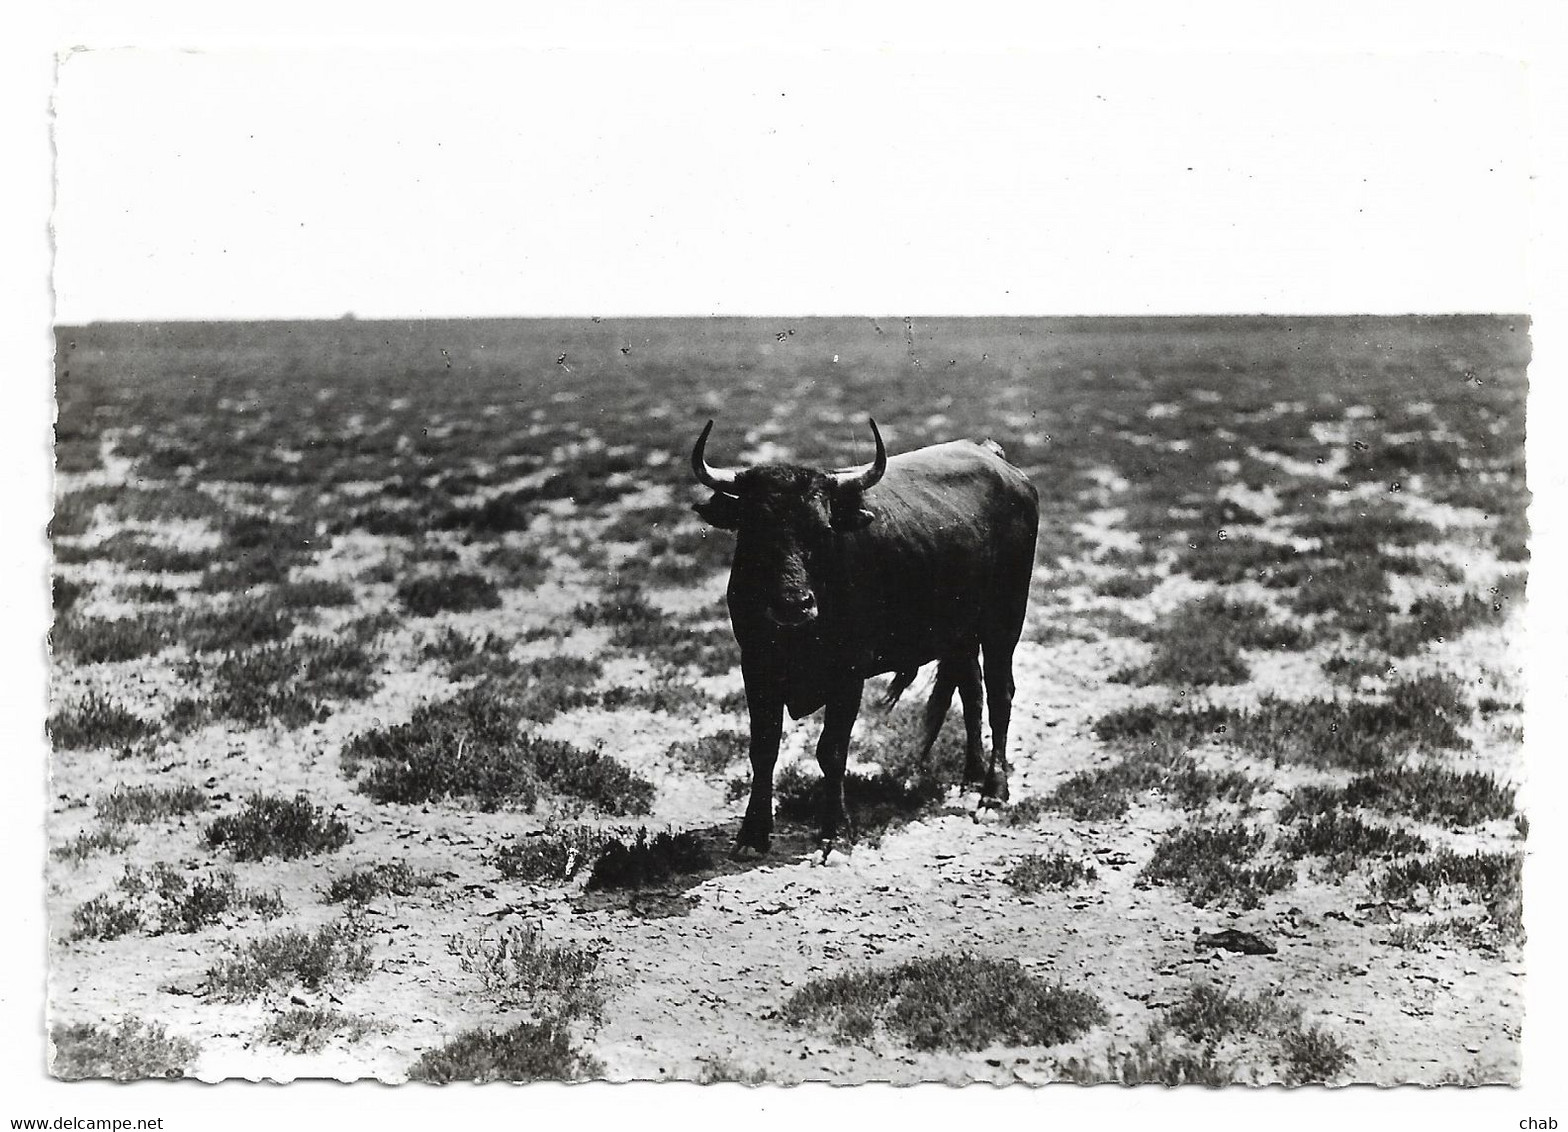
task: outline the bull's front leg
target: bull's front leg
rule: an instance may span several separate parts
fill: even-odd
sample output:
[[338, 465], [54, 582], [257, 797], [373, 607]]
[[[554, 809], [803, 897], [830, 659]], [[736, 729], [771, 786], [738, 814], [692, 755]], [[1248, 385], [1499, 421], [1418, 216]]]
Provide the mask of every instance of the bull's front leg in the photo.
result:
[[784, 705], [782, 696], [771, 684], [748, 677], [746, 691], [750, 724], [750, 760], [752, 768], [752, 782], [749, 802], [735, 846], [735, 856], [748, 849], [764, 855], [769, 851], [773, 824], [773, 775], [782, 735]]
[[827, 700], [823, 730], [817, 748], [817, 758], [823, 774], [821, 813], [821, 839], [825, 846], [830, 845], [848, 825], [844, 794], [844, 783], [851, 732], [859, 711], [863, 689], [863, 680], [848, 680]]

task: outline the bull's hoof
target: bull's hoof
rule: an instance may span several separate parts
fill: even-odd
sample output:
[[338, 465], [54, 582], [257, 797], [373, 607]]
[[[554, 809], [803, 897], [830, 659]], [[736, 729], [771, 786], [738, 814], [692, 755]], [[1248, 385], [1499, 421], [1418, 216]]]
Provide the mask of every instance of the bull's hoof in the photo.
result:
[[993, 806], [1001, 806], [1009, 801], [1009, 789], [1007, 781], [988, 778], [983, 785], [981, 797], [982, 805]]

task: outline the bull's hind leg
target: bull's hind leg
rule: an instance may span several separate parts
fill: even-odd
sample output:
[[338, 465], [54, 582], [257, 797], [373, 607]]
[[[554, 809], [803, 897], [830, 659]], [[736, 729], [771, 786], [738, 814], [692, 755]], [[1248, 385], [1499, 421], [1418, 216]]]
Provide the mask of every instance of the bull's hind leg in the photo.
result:
[[962, 704], [966, 736], [965, 784], [978, 784], [986, 773], [981, 730], [982, 690], [981, 668], [977, 652], [972, 650], [942, 659], [938, 664], [934, 686], [924, 710], [924, 726], [919, 757], [921, 764], [926, 764], [949, 711], [953, 692], [957, 689]]
[[984, 679], [992, 736], [992, 753], [983, 788], [982, 798], [1004, 803], [1009, 797], [1008, 781], [1010, 770], [1006, 755], [1006, 749], [1014, 687], [1012, 675], [1012, 658], [1016, 640], [1016, 634], [984, 647]]
[[959, 669], [957, 685], [962, 705], [966, 736], [966, 749], [963, 782], [965, 786], [978, 785], [987, 777], [987, 766], [984, 757], [981, 725], [982, 709], [982, 672], [978, 652], [973, 652], [954, 665]]
[[821, 816], [821, 839], [825, 845], [831, 843], [847, 825], [844, 792], [844, 783], [851, 732], [859, 711], [864, 681], [851, 679], [827, 701], [823, 730], [815, 753], [823, 774]]

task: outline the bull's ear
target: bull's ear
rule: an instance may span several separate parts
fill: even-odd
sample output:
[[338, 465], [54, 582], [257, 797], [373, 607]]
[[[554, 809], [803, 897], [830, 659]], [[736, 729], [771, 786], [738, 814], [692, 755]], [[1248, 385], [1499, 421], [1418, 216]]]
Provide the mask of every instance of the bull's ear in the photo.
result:
[[830, 525], [836, 532], [847, 533], [861, 530], [876, 520], [876, 513], [863, 507], [863, 492], [855, 488], [840, 488], [834, 495], [831, 503], [829, 519]]
[[740, 524], [741, 511], [738, 500], [733, 497], [716, 492], [710, 499], [693, 505], [693, 510], [703, 519], [714, 527], [729, 530], [736, 530]]

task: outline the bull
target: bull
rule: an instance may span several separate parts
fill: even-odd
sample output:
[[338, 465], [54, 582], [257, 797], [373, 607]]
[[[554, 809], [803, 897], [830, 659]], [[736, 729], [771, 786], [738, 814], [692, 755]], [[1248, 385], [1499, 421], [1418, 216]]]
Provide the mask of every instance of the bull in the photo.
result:
[[[1008, 800], [1007, 739], [1013, 693], [1012, 659], [1025, 617], [1038, 525], [1038, 491], [993, 441], [953, 441], [889, 457], [874, 419], [875, 458], [866, 466], [830, 471], [789, 464], [765, 464], [742, 469], [710, 466], [704, 454], [714, 421], [707, 421], [690, 457], [695, 478], [715, 494], [693, 508], [709, 524], [737, 534], [726, 599], [740, 654], [750, 725], [751, 790], [734, 851], [768, 852], [773, 827], [773, 778], [786, 708], [797, 719], [826, 708], [816, 756], [823, 775], [820, 828], [824, 852], [847, 827], [843, 787], [850, 740], [867, 678], [893, 672], [891, 698], [908, 686], [921, 666], [936, 661], [935, 683], [924, 712], [921, 759], [928, 758], [957, 690], [961, 700], [966, 734], [964, 782], [995, 803]], [[990, 760], [984, 758], [981, 731], [982, 685], [991, 727]]]

